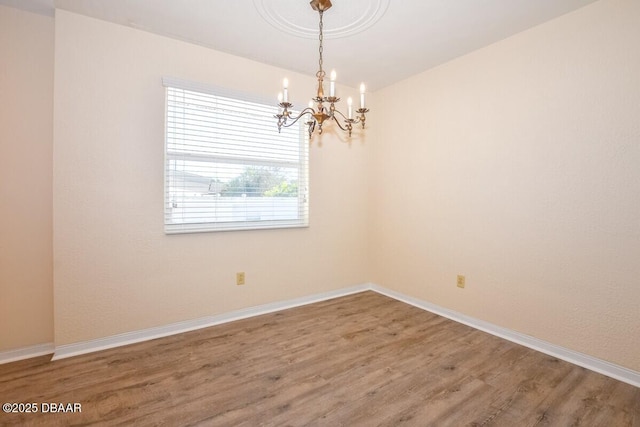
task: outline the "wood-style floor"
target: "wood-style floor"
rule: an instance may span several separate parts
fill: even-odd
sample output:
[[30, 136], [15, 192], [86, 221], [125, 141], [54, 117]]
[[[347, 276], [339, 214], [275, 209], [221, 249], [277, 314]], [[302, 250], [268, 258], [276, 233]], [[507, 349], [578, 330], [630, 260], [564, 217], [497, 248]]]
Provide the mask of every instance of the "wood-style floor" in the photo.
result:
[[81, 413], [0, 414], [0, 425], [76, 425], [93, 424], [118, 425], [305, 426], [539, 426], [640, 426], [640, 389], [487, 334], [372, 292], [366, 292], [170, 337], [52, 362], [46, 357], [0, 365], [0, 402], [81, 403]]

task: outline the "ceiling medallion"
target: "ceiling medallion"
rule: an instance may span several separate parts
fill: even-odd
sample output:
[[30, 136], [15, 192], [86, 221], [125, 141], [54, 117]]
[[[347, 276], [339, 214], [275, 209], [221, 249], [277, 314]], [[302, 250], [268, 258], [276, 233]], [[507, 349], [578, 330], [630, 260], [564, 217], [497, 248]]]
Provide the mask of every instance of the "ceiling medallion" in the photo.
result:
[[[253, 0], [257, 10], [264, 20], [279, 30], [286, 33], [297, 37], [313, 39], [318, 37], [317, 21], [309, 17], [308, 11], [309, 3], [299, 0]], [[338, 6], [334, 5], [335, 15], [332, 20], [331, 25], [324, 29], [324, 39], [332, 39], [350, 36], [360, 33], [375, 24], [385, 13], [389, 5], [390, 0], [345, 0], [340, 2]]]

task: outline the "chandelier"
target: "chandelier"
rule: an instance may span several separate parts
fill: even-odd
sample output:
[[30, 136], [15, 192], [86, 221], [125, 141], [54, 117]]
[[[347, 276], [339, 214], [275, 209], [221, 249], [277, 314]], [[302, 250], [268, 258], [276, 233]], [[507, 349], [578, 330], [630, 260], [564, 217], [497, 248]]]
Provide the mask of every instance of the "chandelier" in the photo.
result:
[[366, 118], [365, 114], [369, 111], [365, 106], [365, 84], [360, 84], [360, 107], [354, 112], [358, 114], [354, 117], [353, 104], [352, 98], [348, 97], [347, 104], [348, 108], [346, 116], [336, 108], [335, 104], [341, 100], [336, 96], [335, 89], [336, 72], [332, 71], [330, 77], [330, 85], [329, 96], [325, 96], [323, 82], [326, 74], [323, 68], [323, 13], [332, 6], [331, 0], [311, 0], [310, 6], [319, 13], [319, 69], [316, 74], [318, 82], [316, 96], [312, 98], [307, 107], [294, 117], [290, 109], [294, 106], [289, 102], [288, 93], [288, 81], [285, 77], [283, 84], [283, 92], [278, 95], [278, 100], [281, 112], [274, 117], [278, 119], [278, 130], [281, 131], [282, 127], [290, 127], [304, 116], [307, 120], [308, 131], [310, 138], [317, 127], [319, 135], [322, 133], [324, 123], [333, 120], [342, 131], [347, 131], [350, 138], [354, 124], [361, 123], [364, 130]]

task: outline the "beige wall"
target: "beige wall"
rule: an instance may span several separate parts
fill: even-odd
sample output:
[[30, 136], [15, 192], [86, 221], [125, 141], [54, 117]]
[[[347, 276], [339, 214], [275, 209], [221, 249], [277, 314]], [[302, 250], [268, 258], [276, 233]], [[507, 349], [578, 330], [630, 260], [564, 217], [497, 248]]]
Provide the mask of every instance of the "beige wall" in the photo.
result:
[[[350, 147], [325, 133], [321, 150], [314, 141], [311, 151], [311, 227], [302, 229], [225, 232], [183, 235], [164, 235], [163, 226], [164, 89], [161, 83], [162, 75], [237, 89], [275, 98], [284, 76], [288, 76], [294, 104], [306, 105], [306, 97], [315, 86], [312, 78], [149, 33], [88, 18], [58, 10], [56, 16], [55, 98], [54, 111], [54, 243], [55, 345], [72, 343], [322, 292], [359, 284], [368, 281], [367, 224], [362, 215], [367, 205], [366, 145], [356, 141]], [[235, 286], [235, 272], [246, 271], [246, 286]]]
[[54, 20], [50, 18], [0, 6], [0, 308], [0, 351], [53, 342], [52, 262], [52, 148], [53, 50]]
[[[373, 282], [465, 314], [640, 371], [640, 285], [640, 13], [640, 2], [633, 0], [608, 0], [599, 2], [379, 91], [375, 95], [386, 102], [378, 107], [378, 116], [385, 116], [385, 126], [380, 127], [371, 171], [375, 195], [371, 200], [374, 252], [372, 262]], [[466, 274], [467, 285], [464, 290], [456, 288], [456, 274]]]

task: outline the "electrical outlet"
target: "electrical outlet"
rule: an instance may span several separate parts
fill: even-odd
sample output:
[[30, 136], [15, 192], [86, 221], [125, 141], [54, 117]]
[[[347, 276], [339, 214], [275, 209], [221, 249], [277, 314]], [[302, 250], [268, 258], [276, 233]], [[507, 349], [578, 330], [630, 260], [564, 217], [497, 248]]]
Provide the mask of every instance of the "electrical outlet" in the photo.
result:
[[465, 276], [461, 275], [457, 275], [457, 287], [462, 288], [466, 287], [465, 286]]
[[245, 283], [245, 273], [243, 272], [240, 272], [236, 273], [236, 284], [239, 285], [244, 285]]

